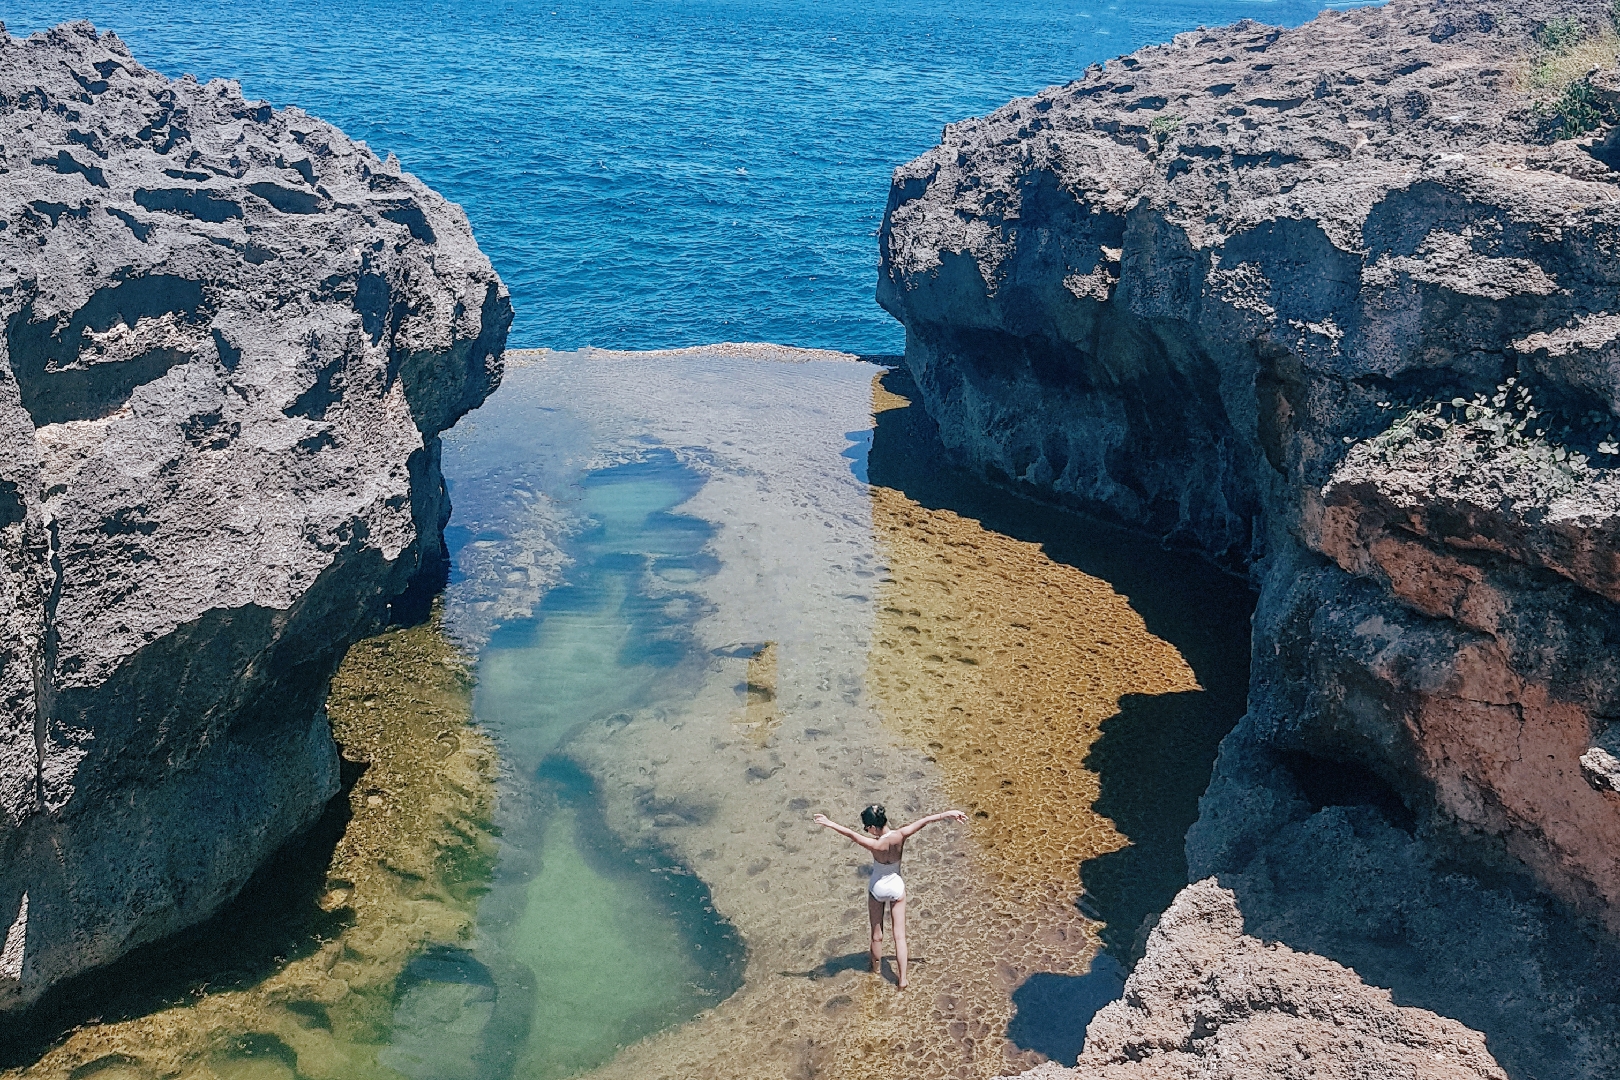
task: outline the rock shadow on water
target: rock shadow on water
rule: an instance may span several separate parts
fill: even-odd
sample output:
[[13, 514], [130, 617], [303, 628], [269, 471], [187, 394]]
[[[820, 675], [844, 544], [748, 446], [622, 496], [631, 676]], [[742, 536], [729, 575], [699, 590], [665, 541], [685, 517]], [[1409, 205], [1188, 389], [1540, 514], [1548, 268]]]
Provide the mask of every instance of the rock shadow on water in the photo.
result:
[[1243, 711], [1240, 701], [1212, 702], [1210, 690], [1154, 695], [1125, 695], [1119, 702], [1119, 713], [1101, 723], [1101, 733], [1083, 761], [1099, 777], [1100, 792], [1093, 809], [1111, 819], [1131, 844], [1085, 861], [1079, 869], [1083, 891], [1079, 903], [1082, 913], [1105, 923], [1099, 934], [1106, 948], [1130, 969], [1142, 954], [1151, 922], [1187, 883], [1186, 834], [1198, 815], [1198, 800], [1206, 788], [1221, 740]]
[[1012, 996], [1016, 1012], [1008, 1025], [1007, 1038], [1021, 1049], [1036, 1051], [1056, 1062], [1071, 1066], [1083, 1050], [1087, 1025], [1098, 1011], [1121, 996], [1127, 974], [1125, 968], [1105, 950], [1094, 958], [1087, 974], [1072, 976], [1039, 972], [1028, 977]]

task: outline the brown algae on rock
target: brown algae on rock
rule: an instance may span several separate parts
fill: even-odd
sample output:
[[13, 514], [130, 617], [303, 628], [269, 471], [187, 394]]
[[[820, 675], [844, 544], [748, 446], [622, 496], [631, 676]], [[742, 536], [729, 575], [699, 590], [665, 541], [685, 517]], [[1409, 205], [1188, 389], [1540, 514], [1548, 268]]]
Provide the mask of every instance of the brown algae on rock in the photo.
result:
[[110, 970], [91, 976], [102, 988], [69, 987], [76, 1000], [44, 1004], [47, 1011], [80, 1023], [35, 1062], [0, 1073], [9, 1078], [127, 1078], [361, 1080], [399, 1076], [376, 1063], [376, 1052], [388, 1039], [395, 984], [410, 958], [428, 944], [460, 942], [470, 932], [475, 904], [493, 863], [494, 750], [487, 736], [471, 726], [471, 663], [445, 635], [436, 616], [426, 624], [391, 630], [353, 645], [332, 682], [327, 708], [344, 757], [345, 789], [312, 835], [282, 854], [220, 916], [170, 943], [139, 952]]
[[1088, 749], [1125, 694], [1162, 694], [1201, 689], [1189, 665], [1171, 644], [1149, 633], [1140, 615], [1108, 583], [1051, 560], [1038, 546], [1001, 535], [950, 511], [928, 509], [891, 488], [873, 488], [873, 518], [890, 573], [880, 592], [868, 684], [889, 723], [910, 741], [926, 747], [943, 770], [950, 799], [981, 821], [975, 829], [976, 856], [1009, 901], [1050, 907], [1059, 919], [1073, 916], [1080, 863], [1129, 843], [1092, 805], [1099, 796], [1098, 777], [1083, 764]]

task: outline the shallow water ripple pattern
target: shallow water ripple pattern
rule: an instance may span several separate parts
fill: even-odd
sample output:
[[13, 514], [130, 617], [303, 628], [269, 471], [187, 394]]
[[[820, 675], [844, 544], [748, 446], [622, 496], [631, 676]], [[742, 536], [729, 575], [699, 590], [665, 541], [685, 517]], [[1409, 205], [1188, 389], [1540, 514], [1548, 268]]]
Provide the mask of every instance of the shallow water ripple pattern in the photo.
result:
[[[876, 397], [885, 417], [904, 400], [876, 386], [873, 366], [827, 357], [716, 349], [685, 354], [550, 354], [517, 358], [501, 398], [446, 441], [446, 467], [476, 566], [514, 566], [515, 589], [502, 599], [472, 576], [451, 587], [451, 623], [482, 634], [490, 605], [520, 603], [536, 560], [531, 522], [565, 513], [580, 523], [558, 586], [539, 600], [532, 622], [513, 606], [483, 652], [479, 712], [500, 742], [515, 783], [503, 798], [522, 804], [523, 778], [551, 753], [592, 779], [598, 811], [626, 850], [652, 852], [703, 882], [714, 908], [748, 945], [741, 986], [722, 1000], [689, 1004], [691, 1021], [650, 1035], [614, 1055], [607, 1008], [597, 1010], [599, 1079], [808, 1076], [869, 1080], [996, 1076], [1041, 1061], [1033, 1046], [1007, 1039], [1028, 976], [1072, 980], [1087, 973], [1100, 945], [1096, 924], [1075, 908], [1080, 864], [1129, 842], [1092, 804], [1100, 788], [1084, 761], [1122, 696], [1196, 692], [1193, 670], [1108, 583], [1053, 561], [1038, 548], [865, 481]], [[912, 841], [906, 857], [914, 963], [909, 991], [865, 971], [864, 853], [809, 823], [816, 809], [847, 819], [875, 800], [901, 819], [962, 800], [976, 813], [971, 827], [936, 826]], [[537, 830], [503, 811], [503, 869], [480, 914], [479, 957], [529, 957], [569, 914], [567, 894], [534, 885], [514, 890]], [[527, 1031], [512, 1030], [528, 1075], [549, 1076], [560, 1028], [538, 1013]], [[524, 961], [534, 973], [536, 1001], [567, 996], [585, 971]], [[531, 873], [542, 884], [567, 853], [554, 850]], [[884, 444], [886, 454], [934, 456], [935, 447]], [[570, 436], [555, 442], [542, 417]]]

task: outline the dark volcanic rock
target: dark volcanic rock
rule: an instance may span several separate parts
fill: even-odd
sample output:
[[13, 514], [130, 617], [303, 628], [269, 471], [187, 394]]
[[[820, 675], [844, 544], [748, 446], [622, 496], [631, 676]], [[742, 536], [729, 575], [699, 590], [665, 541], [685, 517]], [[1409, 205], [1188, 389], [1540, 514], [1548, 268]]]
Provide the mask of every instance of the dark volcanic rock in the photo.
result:
[[0, 33], [0, 606], [0, 1010], [30, 1002], [53, 983], [206, 916], [235, 893], [267, 854], [312, 821], [337, 787], [337, 758], [322, 708], [328, 678], [349, 643], [379, 627], [408, 586], [442, 571], [447, 500], [438, 466], [439, 434], [496, 386], [511, 311], [507, 295], [458, 208], [318, 119], [244, 100], [234, 83], [171, 81], [138, 65], [118, 38], [78, 23], [21, 42]]
[[[1136, 525], [1251, 574], [1259, 586], [1249, 713], [1227, 742], [1188, 849], [1190, 865], [1233, 890], [1253, 933], [1344, 962], [1397, 997], [1480, 1028], [1511, 1076], [1610, 1076], [1620, 1071], [1620, 974], [1611, 936], [1620, 929], [1620, 799], [1612, 722], [1620, 713], [1620, 484], [1613, 479], [1620, 421], [1620, 174], [1610, 170], [1613, 129], [1555, 142], [1556, 97], [1530, 98], [1553, 65], [1602, 64], [1571, 92], [1611, 111], [1620, 89], [1609, 5], [1398, 0], [1385, 7], [1328, 13], [1293, 31], [1247, 23], [1191, 34], [1089, 70], [1083, 78], [946, 129], [941, 146], [896, 171], [881, 239], [880, 301], [907, 325], [907, 362], [946, 441], [984, 471], [1030, 492]], [[1551, 55], [1547, 26], [1584, 34], [1584, 52]]]

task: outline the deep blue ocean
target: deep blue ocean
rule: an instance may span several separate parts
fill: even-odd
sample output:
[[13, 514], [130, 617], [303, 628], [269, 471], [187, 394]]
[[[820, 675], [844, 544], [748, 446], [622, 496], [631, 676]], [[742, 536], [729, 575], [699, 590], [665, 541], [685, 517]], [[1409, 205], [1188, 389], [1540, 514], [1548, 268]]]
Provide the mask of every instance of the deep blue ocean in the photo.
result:
[[936, 144], [942, 125], [1078, 76], [1089, 64], [1193, 28], [1249, 17], [1286, 26], [1304, 22], [1324, 4], [1294, 0], [1138, 0], [1108, 4], [1081, 0], [436, 0], [256, 0], [24, 0], [0, 4], [0, 17], [15, 36], [85, 17], [123, 37], [143, 64], [167, 74], [236, 78], [248, 96], [302, 106], [403, 165], [466, 209], [481, 245], [511, 289], [517, 314], [512, 346], [647, 348], [757, 340], [875, 353], [901, 351], [902, 329], [875, 305], [876, 241], [892, 168]]

